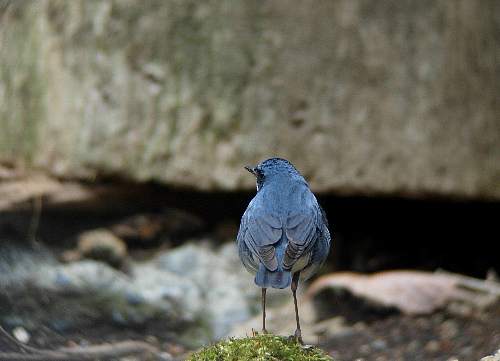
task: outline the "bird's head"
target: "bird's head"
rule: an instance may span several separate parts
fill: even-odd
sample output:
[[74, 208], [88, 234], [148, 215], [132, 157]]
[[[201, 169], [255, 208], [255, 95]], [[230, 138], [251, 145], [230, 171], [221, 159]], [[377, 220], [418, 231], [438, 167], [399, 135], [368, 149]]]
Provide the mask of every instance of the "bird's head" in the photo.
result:
[[304, 178], [301, 175], [295, 167], [288, 161], [284, 159], [280, 158], [271, 158], [259, 163], [256, 167], [246, 166], [244, 168], [256, 177], [257, 192], [262, 188], [264, 184], [274, 181], [278, 179], [289, 179], [287, 180], [295, 179], [300, 180], [305, 182]]

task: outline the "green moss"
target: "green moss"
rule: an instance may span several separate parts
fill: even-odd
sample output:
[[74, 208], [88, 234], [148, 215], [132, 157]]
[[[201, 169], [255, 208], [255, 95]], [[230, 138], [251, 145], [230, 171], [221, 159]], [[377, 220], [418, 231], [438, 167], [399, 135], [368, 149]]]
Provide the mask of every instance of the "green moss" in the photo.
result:
[[321, 350], [315, 347], [305, 347], [299, 344], [295, 341], [284, 337], [267, 334], [262, 334], [247, 338], [237, 339], [232, 338], [207, 347], [200, 351], [191, 355], [187, 361], [247, 361], [251, 360], [260, 361], [277, 361], [281, 360], [294, 361], [332, 361], [332, 358], [327, 355]]

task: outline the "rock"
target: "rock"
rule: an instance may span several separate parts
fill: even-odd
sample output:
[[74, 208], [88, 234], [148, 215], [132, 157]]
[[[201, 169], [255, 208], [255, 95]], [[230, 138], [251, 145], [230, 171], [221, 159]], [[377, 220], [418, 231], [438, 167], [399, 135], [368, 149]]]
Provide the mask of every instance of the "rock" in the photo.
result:
[[30, 338], [30, 334], [22, 327], [15, 327], [12, 331], [13, 336], [20, 342], [25, 344], [29, 342]]
[[[313, 283], [308, 291], [308, 297], [312, 298], [315, 306], [317, 317], [320, 320], [336, 316], [343, 316], [348, 323], [377, 321], [381, 318], [399, 313], [410, 315], [426, 315], [441, 311], [462, 318], [474, 318], [478, 320], [485, 320], [498, 305], [500, 301], [500, 284], [489, 280], [483, 280], [443, 271], [430, 272], [403, 270], [397, 270], [368, 274], [361, 274], [353, 272], [342, 272], [329, 274], [319, 278]], [[445, 339], [452, 339], [460, 333], [454, 320], [440, 320], [440, 336]], [[416, 318], [415, 323], [425, 322], [424, 318]]]
[[97, 229], [81, 233], [78, 237], [78, 241], [77, 250], [68, 251], [62, 254], [65, 261], [72, 261], [84, 258], [99, 260], [105, 262], [114, 267], [118, 268], [123, 265], [127, 255], [127, 247], [124, 241], [105, 229]]
[[[312, 284], [308, 294], [315, 298], [320, 309], [326, 309], [334, 307], [342, 307], [343, 302], [338, 301], [338, 297], [345, 297], [340, 293], [346, 291], [355, 298], [349, 299], [352, 305], [356, 304], [358, 309], [362, 303], [366, 307], [381, 311], [386, 310], [396, 310], [410, 315], [428, 314], [438, 309], [443, 308], [458, 296], [457, 282], [455, 278], [444, 274], [416, 271], [387, 271], [369, 275], [365, 275], [348, 272], [335, 273], [321, 277]], [[329, 290], [336, 291], [337, 301], [333, 298], [322, 299], [321, 293]], [[338, 309], [336, 311], [332, 314], [339, 313]]]
[[129, 243], [137, 243], [144, 247], [154, 245], [158, 243], [158, 241], [166, 239], [173, 240], [178, 243], [179, 239], [198, 233], [203, 229], [204, 223], [199, 217], [183, 210], [172, 208], [168, 208], [159, 213], [147, 213], [134, 215], [126, 218], [115, 224], [110, 227], [111, 231], [117, 236], [124, 239]]
[[[260, 303], [260, 289], [253, 284], [253, 277], [245, 271], [238, 258], [235, 243], [231, 243], [214, 250], [204, 242], [200, 241], [158, 253], [154, 259], [138, 262], [130, 261], [127, 275], [101, 262], [93, 260], [81, 260], [66, 264], [60, 264], [52, 257], [36, 254], [16, 253], [12, 258], [2, 252], [0, 271], [5, 268], [10, 272], [0, 272], [0, 320], [12, 320], [17, 317], [16, 322], [29, 328], [47, 324], [61, 332], [69, 329], [102, 321], [122, 325], [142, 326], [151, 321], [164, 321], [166, 330], [175, 331], [185, 344], [195, 347], [207, 342], [227, 336], [232, 326], [253, 317]], [[270, 297], [270, 305], [277, 303], [279, 292]]]
[[498, 99], [500, 78], [496, 53], [500, 46], [499, 21], [500, 2], [462, 2], [455, 7], [446, 2], [384, 2], [342, 1], [314, 3], [310, 0], [291, 6], [288, 2], [268, 1], [263, 4], [239, 0], [205, 3], [192, 0], [175, 2], [89, 2], [84, 0], [67, 2], [48, 1], [15, 2], [2, 14], [0, 92], [0, 158], [37, 166], [59, 176], [90, 179], [102, 174], [204, 190], [251, 190], [255, 184], [241, 166], [276, 154], [290, 159], [306, 175], [315, 191], [355, 194], [380, 194], [422, 197], [432, 195], [493, 199], [500, 199], [500, 129]]
[[194, 321], [201, 317], [203, 311], [204, 305], [201, 291], [196, 283], [186, 277], [182, 277], [174, 273], [160, 269], [146, 261], [145, 263], [135, 264], [132, 268], [132, 289], [148, 304], [160, 304], [167, 302], [185, 321]]
[[175, 360], [173, 356], [167, 352], [163, 352], [159, 354], [157, 358], [158, 358], [158, 361], [173, 361]]
[[500, 348], [494, 355], [484, 357], [479, 361], [500, 361]]
[[32, 174], [30, 178], [17, 176], [12, 179], [8, 178], [5, 180], [0, 178], [0, 210], [5, 210], [10, 209], [19, 203], [31, 201], [30, 200], [39, 198], [58, 189], [60, 183], [46, 176], [39, 174]]
[[431, 340], [425, 345], [424, 349], [429, 353], [435, 353], [439, 351], [441, 347], [439, 342], [436, 340]]
[[302, 345], [295, 341], [287, 337], [282, 337], [269, 334], [257, 334], [250, 337], [240, 338], [232, 338], [207, 346], [201, 350], [190, 355], [186, 361], [225, 360], [253, 361], [254, 360], [298, 360], [321, 361], [330, 361], [334, 360], [325, 352], [315, 346], [309, 345]]
[[109, 319], [117, 323], [128, 324], [143, 324], [153, 318], [166, 318], [173, 326], [176, 322], [193, 320], [189, 309], [178, 307], [178, 300], [168, 296], [174, 293], [180, 293], [182, 289], [187, 296], [191, 296], [190, 289], [196, 292], [196, 288], [190, 287], [189, 283], [185, 280], [165, 272], [158, 274], [140, 267], [134, 268], [132, 278], [101, 263], [93, 261], [81, 261], [66, 265], [58, 266], [43, 279], [38, 281], [38, 285], [47, 291], [56, 291], [55, 295], [78, 299], [79, 306], [83, 308], [75, 310], [82, 312], [86, 311], [90, 318], [99, 319]]
[[327, 319], [320, 322], [316, 322], [311, 325], [316, 341], [313, 341], [313, 338], [310, 339], [310, 343], [316, 342], [319, 338], [328, 340], [336, 336], [347, 336], [354, 332], [353, 327], [348, 327], [342, 317], [332, 317], [334, 318]]
[[374, 350], [379, 351], [383, 350], [387, 348], [387, 343], [383, 340], [379, 339], [375, 339], [371, 344], [371, 346]]
[[460, 332], [459, 328], [455, 320], [445, 320], [440, 326], [439, 333], [441, 338], [447, 340], [453, 340]]
[[170, 297], [172, 293], [181, 294], [195, 298], [198, 294], [195, 286], [173, 274], [167, 272], [155, 273], [144, 270], [139, 266], [133, 269], [134, 276], [130, 277], [114, 269], [103, 263], [91, 260], [84, 260], [66, 264], [60, 264], [51, 257], [42, 257], [36, 253], [28, 254], [20, 252], [8, 265], [4, 264], [11, 272], [0, 274], [0, 317], [2, 321], [15, 318], [28, 329], [42, 325], [48, 325], [61, 332], [100, 321], [129, 325], [143, 325], [150, 320], [165, 320], [165, 328], [178, 329], [179, 323], [192, 322], [193, 318], [192, 310], [186, 306], [179, 307], [179, 300]]
[[188, 279], [197, 284], [203, 296], [200, 300], [203, 304], [212, 333], [212, 338], [217, 339], [227, 335], [232, 325], [250, 319], [259, 301], [260, 289], [253, 284], [253, 277], [245, 271], [238, 258], [235, 244], [232, 242], [215, 251], [206, 246], [192, 244], [188, 244], [163, 254], [157, 259], [158, 267]]
[[73, 249], [71, 250], [67, 250], [63, 252], [61, 256], [61, 260], [64, 262], [74, 262], [80, 260], [81, 260], [82, 256], [78, 250], [77, 249]]
[[43, 247], [31, 247], [20, 246], [20, 242], [6, 240], [2, 239], [0, 243], [0, 295], [11, 289], [22, 288], [26, 285], [29, 285], [32, 280], [38, 279], [40, 275], [45, 274], [47, 269], [53, 269], [58, 263], [51, 252]]

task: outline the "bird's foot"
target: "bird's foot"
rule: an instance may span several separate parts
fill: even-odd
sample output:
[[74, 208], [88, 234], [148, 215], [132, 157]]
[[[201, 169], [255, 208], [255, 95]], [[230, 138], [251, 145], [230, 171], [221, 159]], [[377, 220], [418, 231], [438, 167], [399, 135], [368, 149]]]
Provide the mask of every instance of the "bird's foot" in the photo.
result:
[[[252, 336], [254, 337], [260, 334], [259, 333], [257, 330], [256, 330], [252, 328]], [[261, 332], [261, 334], [269, 334], [268, 330], [266, 329], [262, 329]]]
[[296, 329], [294, 335], [290, 336], [289, 338], [290, 340], [294, 340], [299, 343], [299, 344], [304, 345], [301, 335], [301, 331], [298, 329]]

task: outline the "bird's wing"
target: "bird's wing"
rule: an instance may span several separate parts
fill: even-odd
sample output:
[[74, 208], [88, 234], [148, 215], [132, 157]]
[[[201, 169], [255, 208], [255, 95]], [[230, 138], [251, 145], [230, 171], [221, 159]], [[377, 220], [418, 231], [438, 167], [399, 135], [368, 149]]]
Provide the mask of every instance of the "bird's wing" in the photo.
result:
[[283, 263], [284, 269], [291, 269], [294, 264], [300, 257], [311, 249], [317, 241], [320, 234], [319, 230], [322, 229], [323, 220], [324, 216], [312, 193], [310, 202], [305, 202], [304, 207], [299, 212], [290, 214], [287, 219], [285, 227], [285, 233], [288, 240], [288, 244], [285, 253]]
[[260, 211], [251, 211], [251, 206], [243, 215], [237, 242], [244, 242], [250, 250], [264, 265], [268, 270], [273, 271], [277, 270], [278, 265], [273, 244], [277, 243], [280, 239], [282, 235], [282, 226], [280, 220], [272, 214]]

